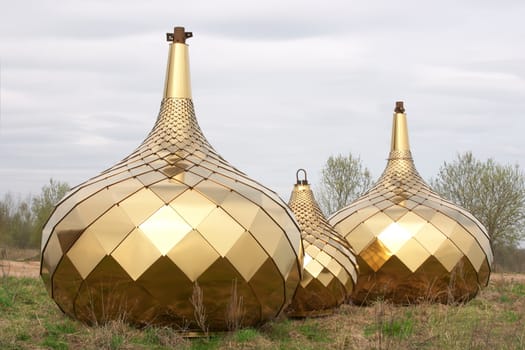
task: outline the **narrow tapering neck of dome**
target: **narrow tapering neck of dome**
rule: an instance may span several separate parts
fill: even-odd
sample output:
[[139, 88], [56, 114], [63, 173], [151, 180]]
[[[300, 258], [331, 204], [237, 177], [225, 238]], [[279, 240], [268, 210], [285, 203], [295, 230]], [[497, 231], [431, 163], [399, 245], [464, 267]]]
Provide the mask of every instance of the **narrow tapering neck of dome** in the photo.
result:
[[[408, 189], [415, 188], [416, 186], [428, 188], [428, 186], [420, 176], [414, 164], [409, 144], [407, 121], [403, 102], [398, 101], [394, 112], [393, 121], [391, 150], [388, 159], [387, 166], [379, 179], [374, 186], [368, 193], [384, 188], [385, 184], [395, 184], [396, 188], [404, 191]], [[402, 192], [397, 192], [396, 195], [398, 195]]]
[[192, 33], [185, 31], [183, 27], [176, 27], [173, 33], [167, 33], [167, 40], [172, 42], [170, 45], [165, 83], [164, 98], [182, 98], [191, 99], [191, 87], [189, 63], [188, 45], [185, 43], [186, 39], [192, 37]]
[[407, 123], [405, 111], [403, 104], [403, 102], [399, 101], [396, 104], [396, 108], [394, 112], [393, 120], [392, 135], [391, 148], [391, 152], [409, 152], [410, 150]]

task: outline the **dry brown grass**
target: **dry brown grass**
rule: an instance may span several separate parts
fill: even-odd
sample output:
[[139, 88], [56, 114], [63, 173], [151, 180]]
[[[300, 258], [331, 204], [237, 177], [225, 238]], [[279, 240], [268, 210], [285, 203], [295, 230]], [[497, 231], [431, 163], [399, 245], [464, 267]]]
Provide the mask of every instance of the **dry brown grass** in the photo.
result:
[[206, 337], [208, 336], [208, 330], [207, 317], [206, 310], [204, 304], [203, 291], [200, 287], [197, 281], [195, 281], [193, 287], [192, 295], [190, 301], [194, 309], [194, 319], [197, 325]]
[[230, 298], [229, 302], [227, 306], [225, 318], [226, 323], [228, 331], [236, 331], [242, 328], [245, 311], [243, 303], [243, 296], [238, 296], [237, 281], [235, 278], [232, 283], [230, 294]]

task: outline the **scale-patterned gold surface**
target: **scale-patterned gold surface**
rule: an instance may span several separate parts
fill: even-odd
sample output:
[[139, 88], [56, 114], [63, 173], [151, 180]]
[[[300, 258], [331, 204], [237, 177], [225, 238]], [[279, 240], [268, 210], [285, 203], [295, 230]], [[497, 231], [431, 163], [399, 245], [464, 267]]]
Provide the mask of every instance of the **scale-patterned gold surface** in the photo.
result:
[[493, 256], [486, 230], [481, 223], [465, 210], [442, 198], [432, 191], [420, 176], [415, 167], [409, 147], [405, 113], [402, 107], [394, 116], [392, 146], [386, 169], [373, 188], [356, 201], [332, 215], [328, 220], [340, 234], [344, 236], [357, 255], [360, 273], [352, 299], [357, 303], [366, 303], [383, 297], [397, 303], [409, 303], [423, 301], [451, 302], [468, 300], [476, 295], [480, 287], [488, 283]]
[[297, 180], [290, 197], [289, 205], [293, 212], [301, 230], [304, 252], [305, 252], [303, 277], [291, 304], [286, 311], [288, 315], [294, 317], [317, 316], [328, 314], [350, 297], [357, 279], [357, 265], [356, 258], [345, 240], [339, 236], [325, 218], [316, 201], [307, 179], [305, 171], [305, 180]]
[[[189, 97], [189, 81], [175, 84], [170, 80], [183, 80], [188, 74], [184, 43], [172, 43], [170, 47], [170, 60], [165, 94], [156, 124], [144, 142], [129, 156], [114, 166], [75, 188], [58, 204], [43, 230], [41, 275], [51, 296], [66, 314], [90, 324], [121, 318], [136, 324], [168, 324], [196, 330], [195, 309], [190, 300], [194, 291], [202, 291], [206, 318], [205, 325], [209, 330], [226, 330], [230, 321], [240, 321], [243, 326], [257, 325], [278, 315], [290, 302], [301, 277], [303, 255], [299, 229], [285, 203], [273, 192], [251, 179], [224, 160], [205, 139], [196, 120], [192, 101]], [[239, 305], [242, 297], [242, 305], [235, 314], [226, 314], [232, 306]], [[172, 69], [173, 64], [184, 69]]]

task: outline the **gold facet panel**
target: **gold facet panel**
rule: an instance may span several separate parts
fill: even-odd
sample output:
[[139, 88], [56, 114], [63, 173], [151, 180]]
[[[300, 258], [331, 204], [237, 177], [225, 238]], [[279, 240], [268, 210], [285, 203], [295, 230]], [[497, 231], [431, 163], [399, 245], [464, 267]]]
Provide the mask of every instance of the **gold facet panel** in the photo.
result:
[[487, 285], [493, 256], [486, 230], [473, 216], [463, 209], [438, 196], [422, 179], [415, 168], [409, 145], [406, 117], [402, 103], [398, 103], [394, 116], [391, 149], [386, 169], [373, 188], [360, 198], [331, 216], [328, 220], [357, 253], [360, 273], [352, 298], [355, 303], [367, 303], [384, 297], [396, 303], [412, 303], [422, 301], [452, 302], [469, 300], [475, 296], [481, 286]]
[[287, 206], [275, 193], [249, 178], [218, 155], [202, 134], [195, 116], [190, 92], [187, 47], [184, 42], [177, 41], [171, 44], [165, 94], [155, 126], [145, 140], [131, 155], [99, 175], [74, 188], [55, 209], [43, 230], [42, 261], [42, 277], [52, 297], [65, 313], [86, 323], [93, 324], [124, 317], [128, 322], [140, 324], [169, 324], [198, 330], [190, 300], [197, 283], [202, 293], [208, 328], [215, 331], [227, 329], [227, 310], [231, 306], [234, 285], [238, 299], [242, 298], [242, 326], [253, 326], [275, 317], [290, 303], [302, 275], [302, 248], [299, 228]]
[[297, 220], [301, 231], [305, 256], [303, 277], [291, 304], [286, 311], [288, 315], [294, 317], [317, 316], [329, 314], [352, 294], [354, 286], [357, 280], [358, 269], [355, 255], [344, 239], [339, 236], [329, 224], [316, 202], [312, 191], [306, 179], [305, 171], [305, 180], [297, 180], [290, 197], [289, 205]]

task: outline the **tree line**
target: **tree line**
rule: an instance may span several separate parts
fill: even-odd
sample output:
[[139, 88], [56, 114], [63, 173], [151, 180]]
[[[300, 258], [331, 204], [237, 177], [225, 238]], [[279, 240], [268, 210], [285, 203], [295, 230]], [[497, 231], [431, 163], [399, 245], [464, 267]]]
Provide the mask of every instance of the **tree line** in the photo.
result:
[[50, 179], [48, 184], [43, 187], [40, 194], [33, 196], [29, 195], [23, 198], [19, 195], [15, 195], [11, 193], [4, 194], [3, 198], [0, 199], [0, 247], [33, 248], [39, 248], [41, 239], [42, 229], [45, 223], [49, 217], [56, 203], [71, 189], [67, 183]]

